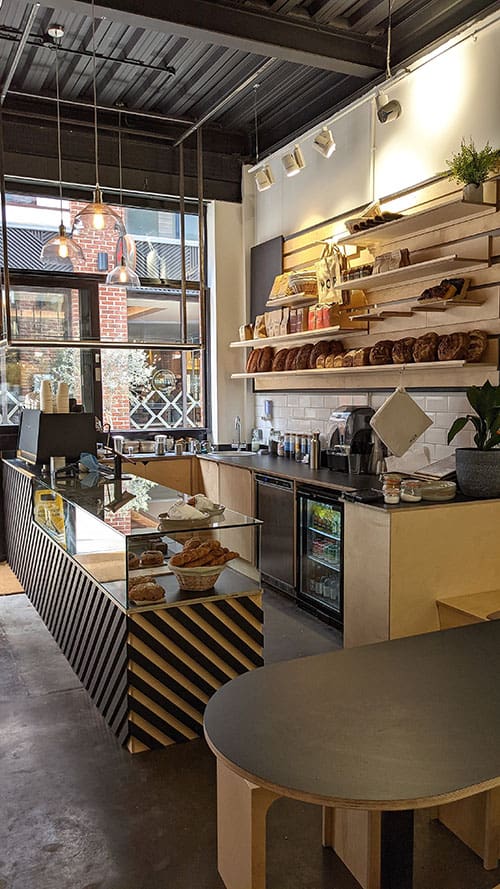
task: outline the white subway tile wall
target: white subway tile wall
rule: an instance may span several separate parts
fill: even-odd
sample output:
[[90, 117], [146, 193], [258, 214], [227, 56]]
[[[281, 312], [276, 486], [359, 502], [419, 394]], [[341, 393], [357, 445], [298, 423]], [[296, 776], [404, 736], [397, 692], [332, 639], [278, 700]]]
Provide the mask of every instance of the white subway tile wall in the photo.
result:
[[[389, 393], [358, 393], [351, 395], [347, 394], [337, 395], [330, 394], [315, 395], [298, 393], [288, 394], [277, 394], [255, 395], [255, 425], [263, 430], [264, 441], [267, 442], [270, 428], [275, 428], [281, 431], [310, 432], [318, 430], [326, 435], [329, 425], [329, 416], [332, 411], [343, 405], [350, 404], [357, 405], [370, 404], [375, 410], [383, 404]], [[434, 423], [414, 445], [420, 449], [423, 445], [428, 448], [431, 460], [443, 459], [451, 454], [456, 447], [469, 447], [473, 445], [473, 427], [468, 427], [457, 435], [450, 447], [447, 442], [448, 431], [456, 417], [468, 413], [470, 409], [465, 394], [457, 393], [449, 395], [444, 391], [432, 395], [423, 393], [409, 393]], [[271, 422], [262, 420], [265, 399], [270, 399], [273, 403], [273, 418]]]

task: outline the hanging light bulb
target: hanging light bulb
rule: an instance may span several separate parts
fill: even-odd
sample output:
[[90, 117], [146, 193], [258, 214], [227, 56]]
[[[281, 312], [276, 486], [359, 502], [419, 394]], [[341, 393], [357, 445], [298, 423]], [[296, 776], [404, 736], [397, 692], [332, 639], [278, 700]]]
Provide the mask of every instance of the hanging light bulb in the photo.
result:
[[[129, 266], [127, 260], [130, 254], [130, 244], [127, 244], [127, 240], [122, 233], [118, 240], [118, 244], [121, 248], [121, 255], [118, 263], [108, 274], [106, 278], [106, 284], [123, 286], [140, 287], [140, 280], [134, 269]], [[119, 109], [118, 130], [118, 155], [119, 177], [119, 195], [120, 207], [122, 207], [122, 194], [123, 190], [122, 171], [122, 153], [121, 130], [121, 108]], [[123, 222], [120, 218], [124, 234], [126, 230]], [[136, 252], [133, 248], [132, 252]]]
[[117, 213], [104, 203], [99, 182], [98, 130], [97, 119], [96, 57], [95, 36], [95, 7], [94, 0], [92, 0], [92, 49], [93, 83], [94, 129], [94, 145], [96, 180], [96, 185], [94, 190], [92, 202], [86, 205], [76, 214], [73, 225], [73, 229], [77, 235], [85, 231], [91, 231], [100, 232], [106, 230], [116, 230], [120, 236], [125, 234], [125, 228], [122, 221]]
[[120, 262], [108, 274], [106, 278], [106, 284], [111, 285], [128, 286], [137, 288], [141, 286], [139, 278], [135, 271], [128, 266], [124, 256], [122, 256]]
[[62, 172], [61, 134], [60, 115], [59, 67], [59, 48], [64, 31], [62, 26], [57, 25], [53, 27], [51, 35], [55, 45], [55, 56], [57, 127], [58, 163], [59, 185], [59, 194], [61, 218], [58, 233], [47, 241], [42, 248], [40, 256], [42, 262], [57, 262], [58, 260], [84, 262], [84, 255], [80, 246], [67, 234], [63, 219]]

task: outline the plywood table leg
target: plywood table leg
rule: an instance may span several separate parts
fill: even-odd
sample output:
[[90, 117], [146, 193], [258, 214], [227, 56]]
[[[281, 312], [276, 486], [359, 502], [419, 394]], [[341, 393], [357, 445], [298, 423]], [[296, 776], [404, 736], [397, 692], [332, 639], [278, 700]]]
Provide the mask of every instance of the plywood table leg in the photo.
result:
[[217, 764], [217, 815], [218, 837], [218, 870], [227, 889], [266, 889], [266, 821], [267, 811], [278, 795], [249, 782], [234, 773], [218, 759]]
[[381, 859], [381, 816], [379, 812], [355, 809], [322, 807], [322, 843], [324, 847], [332, 848], [364, 889], [380, 889]]

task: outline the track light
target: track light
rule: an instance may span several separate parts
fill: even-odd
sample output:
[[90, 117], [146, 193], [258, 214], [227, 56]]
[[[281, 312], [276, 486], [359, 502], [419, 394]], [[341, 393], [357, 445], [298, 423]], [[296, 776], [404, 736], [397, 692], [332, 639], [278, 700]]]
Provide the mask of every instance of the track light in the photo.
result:
[[377, 116], [380, 123], [385, 123], [397, 119], [400, 115], [402, 111], [401, 104], [396, 100], [390, 100], [386, 93], [379, 92], [376, 97]]
[[258, 191], [261, 192], [269, 189], [275, 184], [275, 180], [270, 166], [267, 164], [263, 167], [258, 169], [255, 173], [255, 180]]
[[299, 145], [296, 145], [293, 151], [284, 155], [281, 160], [287, 177], [291, 177], [297, 175], [305, 166], [305, 161]]
[[313, 142], [313, 146], [324, 158], [330, 158], [336, 148], [336, 144], [331, 131], [326, 125], [315, 138]]

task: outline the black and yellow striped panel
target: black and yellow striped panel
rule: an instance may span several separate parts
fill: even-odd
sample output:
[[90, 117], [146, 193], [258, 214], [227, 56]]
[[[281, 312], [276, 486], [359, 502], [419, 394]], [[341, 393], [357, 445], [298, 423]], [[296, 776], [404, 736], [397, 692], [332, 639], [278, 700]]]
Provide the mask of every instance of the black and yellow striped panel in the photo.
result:
[[8, 560], [32, 603], [109, 726], [123, 744], [128, 737], [127, 618], [63, 550], [34, 524], [31, 518], [31, 479], [4, 463], [4, 481]]
[[136, 752], [160, 747], [201, 736], [203, 712], [210, 696], [224, 683], [245, 672], [263, 664], [262, 649], [263, 643], [262, 626], [263, 616], [260, 593], [250, 596], [244, 596], [129, 615], [129, 711], [130, 729], [129, 750]]

